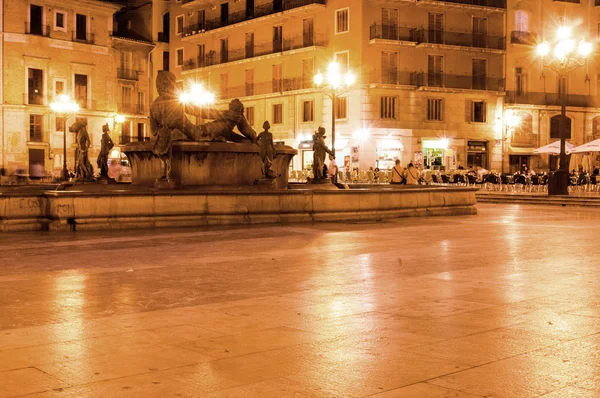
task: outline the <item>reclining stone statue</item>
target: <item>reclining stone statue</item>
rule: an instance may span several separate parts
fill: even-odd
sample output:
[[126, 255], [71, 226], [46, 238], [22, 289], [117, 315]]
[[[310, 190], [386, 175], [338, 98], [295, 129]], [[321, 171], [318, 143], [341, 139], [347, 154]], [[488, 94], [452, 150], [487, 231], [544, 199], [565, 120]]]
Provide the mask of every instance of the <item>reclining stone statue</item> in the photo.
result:
[[[221, 111], [210, 108], [199, 107], [191, 104], [184, 104], [178, 99], [175, 74], [168, 71], [158, 71], [156, 86], [159, 95], [153, 102], [150, 109], [150, 127], [152, 135], [156, 137], [153, 149], [153, 153], [161, 160], [163, 172], [161, 179], [169, 180], [171, 172], [172, 148], [172, 140], [185, 137], [189, 140], [197, 141], [244, 142], [256, 142], [256, 134], [244, 116], [244, 107], [239, 99], [235, 99], [230, 102], [228, 111]], [[194, 124], [187, 118], [185, 113], [213, 121], [198, 126]], [[240, 134], [234, 131], [235, 126]]]

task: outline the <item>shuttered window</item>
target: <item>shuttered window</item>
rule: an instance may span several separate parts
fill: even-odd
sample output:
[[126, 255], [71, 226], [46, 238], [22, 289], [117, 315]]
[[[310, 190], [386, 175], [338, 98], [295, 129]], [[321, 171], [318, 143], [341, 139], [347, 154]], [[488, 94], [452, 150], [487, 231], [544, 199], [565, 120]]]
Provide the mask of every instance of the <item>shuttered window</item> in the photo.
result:
[[386, 96], [382, 96], [380, 102], [380, 119], [396, 119], [396, 109], [397, 97]]
[[336, 10], [335, 15], [336, 15], [335, 20], [335, 32], [338, 33], [344, 33], [349, 31], [349, 8], [344, 8], [346, 9]]
[[443, 119], [442, 115], [443, 99], [428, 99], [427, 106], [427, 120], [432, 121], [442, 121]]

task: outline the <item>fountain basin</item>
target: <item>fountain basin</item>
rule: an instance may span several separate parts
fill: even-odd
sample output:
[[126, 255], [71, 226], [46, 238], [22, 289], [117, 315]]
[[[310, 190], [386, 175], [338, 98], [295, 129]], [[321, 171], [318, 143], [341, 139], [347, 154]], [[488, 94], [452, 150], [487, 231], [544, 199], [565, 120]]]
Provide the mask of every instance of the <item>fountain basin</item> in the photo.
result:
[[[262, 177], [262, 165], [259, 155], [259, 147], [251, 143], [196, 142], [190, 141], [174, 141], [172, 145], [173, 153], [171, 178], [175, 180], [177, 186], [207, 186], [214, 187], [250, 186]], [[133, 184], [151, 186], [161, 175], [161, 162], [152, 152], [154, 142], [137, 142], [127, 144], [120, 149], [127, 155], [131, 165]], [[288, 171], [291, 160], [297, 153], [297, 149], [284, 145], [275, 145], [275, 154], [272, 169], [275, 173], [275, 187], [279, 189], [286, 189], [288, 182]]]

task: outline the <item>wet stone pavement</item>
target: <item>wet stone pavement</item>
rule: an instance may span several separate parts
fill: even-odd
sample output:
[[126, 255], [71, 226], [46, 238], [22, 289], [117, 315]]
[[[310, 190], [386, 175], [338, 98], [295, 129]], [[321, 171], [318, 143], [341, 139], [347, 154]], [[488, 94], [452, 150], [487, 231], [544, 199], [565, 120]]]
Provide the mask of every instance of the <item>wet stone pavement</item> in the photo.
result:
[[342, 223], [141, 231], [93, 232], [70, 234], [22, 233], [0, 235], [0, 397], [328, 397], [351, 396], [400, 397], [600, 397], [600, 212], [592, 209], [479, 204], [477, 216], [417, 218], [367, 223]]

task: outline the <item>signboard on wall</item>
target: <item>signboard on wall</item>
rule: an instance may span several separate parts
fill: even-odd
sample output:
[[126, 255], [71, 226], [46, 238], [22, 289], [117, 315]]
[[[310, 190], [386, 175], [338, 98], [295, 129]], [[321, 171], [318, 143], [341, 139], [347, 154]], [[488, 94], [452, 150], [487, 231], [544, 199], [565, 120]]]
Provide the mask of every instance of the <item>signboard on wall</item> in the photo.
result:
[[353, 146], [352, 149], [351, 153], [352, 157], [352, 163], [358, 163], [359, 161], [359, 146]]
[[349, 171], [350, 169], [350, 157], [351, 156], [347, 155], [345, 156], [344, 157], [344, 170]]

